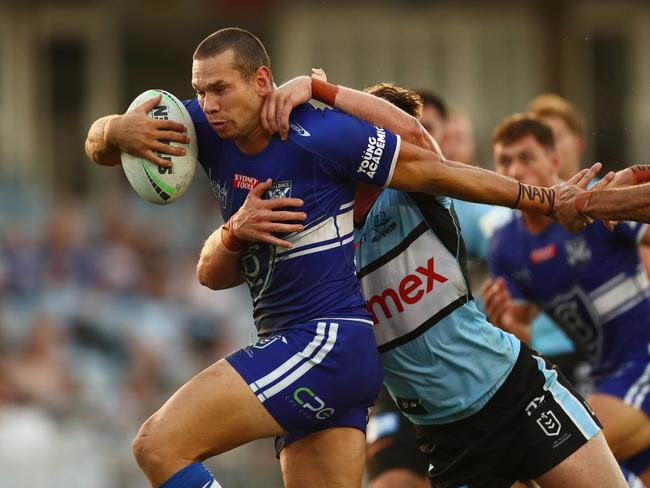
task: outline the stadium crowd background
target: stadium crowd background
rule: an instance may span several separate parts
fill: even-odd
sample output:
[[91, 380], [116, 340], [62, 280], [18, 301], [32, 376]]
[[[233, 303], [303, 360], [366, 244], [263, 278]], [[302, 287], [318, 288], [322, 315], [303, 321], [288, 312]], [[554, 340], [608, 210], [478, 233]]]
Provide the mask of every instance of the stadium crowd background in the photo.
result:
[[[236, 24], [257, 33], [269, 48], [277, 83], [308, 71], [311, 66], [324, 67], [333, 82], [358, 87], [381, 81], [434, 90], [469, 114], [475, 125], [478, 161], [491, 168], [489, 140], [493, 126], [507, 114], [524, 110], [529, 99], [542, 92], [557, 92], [575, 103], [587, 117], [588, 135], [586, 161], [602, 161], [609, 170], [634, 162], [647, 162], [650, 147], [650, 5], [643, 1], [409, 1], [365, 2], [276, 0], [45, 1], [0, 0], [0, 488], [46, 484], [51, 487], [143, 487], [145, 482], [131, 457], [130, 442], [142, 421], [191, 375], [249, 341], [253, 329], [248, 294], [245, 288], [216, 293], [200, 287], [193, 273], [201, 243], [221, 222], [206, 178], [199, 171], [190, 193], [172, 207], [156, 207], [137, 198], [119, 170], [92, 167], [83, 154], [83, 142], [89, 123], [100, 114], [123, 111], [134, 96], [150, 87], [166, 88], [181, 98], [192, 97], [189, 81], [190, 56], [197, 41], [218, 28]], [[253, 443], [211, 463], [225, 486], [282, 486], [270, 441]]]

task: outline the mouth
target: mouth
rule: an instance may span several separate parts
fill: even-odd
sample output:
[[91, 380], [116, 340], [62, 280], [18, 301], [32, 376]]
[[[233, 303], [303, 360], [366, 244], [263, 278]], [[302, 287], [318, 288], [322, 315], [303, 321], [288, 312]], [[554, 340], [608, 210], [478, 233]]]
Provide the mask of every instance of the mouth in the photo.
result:
[[223, 129], [227, 123], [226, 121], [217, 121], [213, 122], [210, 122], [210, 125], [217, 131], [223, 130]]

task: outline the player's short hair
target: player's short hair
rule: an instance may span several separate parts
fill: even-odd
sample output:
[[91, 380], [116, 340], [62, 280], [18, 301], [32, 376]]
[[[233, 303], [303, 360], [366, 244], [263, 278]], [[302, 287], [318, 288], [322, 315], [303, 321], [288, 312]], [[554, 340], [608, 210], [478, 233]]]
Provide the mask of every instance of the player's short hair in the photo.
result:
[[562, 119], [573, 134], [579, 137], [584, 137], [585, 133], [585, 123], [584, 118], [580, 112], [566, 99], [555, 94], [543, 94], [536, 97], [530, 102], [528, 107], [529, 111], [537, 117], [554, 116]]
[[235, 67], [240, 73], [243, 79], [250, 79], [253, 75], [260, 67], [265, 66], [270, 69], [270, 61], [265, 48], [261, 41], [253, 34], [241, 28], [224, 28], [211, 34], [199, 43], [193, 55], [193, 59], [198, 60], [204, 59], [218, 55], [228, 50], [232, 50], [234, 54], [234, 63]]
[[503, 120], [495, 129], [493, 135], [493, 145], [500, 143], [504, 145], [510, 145], [518, 141], [528, 135], [532, 135], [540, 145], [551, 151], [555, 149], [555, 142], [553, 133], [549, 126], [538, 120], [531, 114], [518, 113], [510, 116]]
[[368, 93], [388, 101], [410, 115], [417, 118], [421, 115], [423, 103], [421, 95], [413, 91], [396, 85], [392, 83], [380, 83], [364, 88], [364, 92]]
[[447, 120], [449, 113], [449, 109], [444, 99], [435, 93], [431, 91], [427, 90], [415, 90], [422, 98], [423, 102], [423, 106], [430, 106], [434, 108], [439, 114], [443, 120]]

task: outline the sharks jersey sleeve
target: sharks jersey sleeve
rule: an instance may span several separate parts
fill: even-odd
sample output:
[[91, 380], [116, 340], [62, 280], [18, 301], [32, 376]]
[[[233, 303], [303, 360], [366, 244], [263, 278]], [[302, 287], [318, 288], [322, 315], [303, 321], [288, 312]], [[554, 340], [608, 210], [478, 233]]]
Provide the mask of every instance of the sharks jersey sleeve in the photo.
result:
[[383, 128], [375, 126], [337, 110], [328, 109], [320, 110], [307, 104], [294, 109], [290, 121], [290, 138], [296, 143], [319, 157], [343, 178], [384, 187], [389, 186], [399, 153], [400, 137]]

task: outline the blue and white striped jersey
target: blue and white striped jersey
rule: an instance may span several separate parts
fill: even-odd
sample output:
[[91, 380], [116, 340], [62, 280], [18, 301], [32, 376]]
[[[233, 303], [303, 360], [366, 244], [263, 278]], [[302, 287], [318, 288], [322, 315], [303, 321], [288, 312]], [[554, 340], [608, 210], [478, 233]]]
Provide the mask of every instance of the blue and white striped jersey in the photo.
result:
[[321, 110], [306, 104], [294, 109], [291, 115], [289, 137], [285, 142], [275, 135], [260, 153], [252, 155], [242, 153], [232, 140], [222, 140], [209, 124], [196, 99], [184, 103], [193, 119], [198, 139], [200, 161], [209, 178], [225, 221], [240, 208], [250, 190], [259, 182], [272, 177], [273, 185], [266, 198], [294, 197], [303, 199], [307, 219], [304, 231], [283, 237], [295, 245], [289, 250], [261, 243], [253, 243], [242, 253], [241, 266], [252, 296], [256, 327], [261, 335], [293, 324], [323, 317], [368, 317], [355, 274], [352, 221], [354, 192], [357, 181], [384, 187], [390, 182], [399, 151], [400, 138], [386, 130], [372, 125], [336, 110]]
[[490, 242], [489, 262], [493, 275], [504, 277], [514, 301], [535, 303], [541, 307], [569, 336], [591, 362], [595, 379], [608, 375], [624, 362], [639, 357], [645, 358], [650, 344], [650, 299], [647, 276], [638, 256], [638, 243], [647, 230], [647, 224], [627, 223], [619, 225], [610, 233], [601, 222], [594, 223], [578, 234], [570, 233], [555, 222], [535, 236], [526, 229], [518, 211], [511, 221], [496, 231]]

